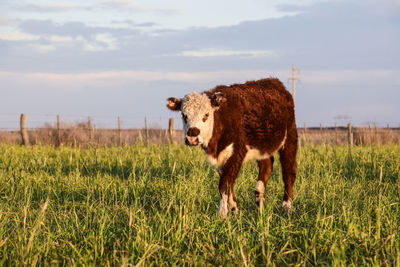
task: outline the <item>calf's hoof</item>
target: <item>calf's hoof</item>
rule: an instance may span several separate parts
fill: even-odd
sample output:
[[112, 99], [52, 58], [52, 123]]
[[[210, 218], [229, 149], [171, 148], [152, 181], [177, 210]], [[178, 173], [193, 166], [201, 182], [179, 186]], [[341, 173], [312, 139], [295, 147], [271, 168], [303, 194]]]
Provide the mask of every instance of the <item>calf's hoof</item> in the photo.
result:
[[220, 208], [219, 213], [221, 217], [225, 219], [226, 218], [228, 217], [229, 211], [227, 208]]
[[257, 183], [255, 193], [255, 198], [256, 204], [260, 213], [262, 213], [264, 198], [265, 186], [263, 182], [259, 180]]
[[262, 213], [264, 202], [264, 198], [263, 194], [259, 193], [261, 192], [255, 191], [255, 201], [257, 206], [260, 213]]
[[292, 204], [290, 200], [285, 200], [287, 201], [283, 201], [282, 204], [282, 208], [287, 211], [290, 212], [291, 212], [292, 208]]
[[237, 212], [238, 210], [238, 208], [237, 201], [234, 199], [232, 194], [230, 194], [229, 198], [229, 202], [230, 210], [233, 212]]
[[229, 212], [228, 205], [228, 196], [224, 194], [223, 193], [221, 200], [219, 208], [219, 212], [222, 218], [227, 218]]

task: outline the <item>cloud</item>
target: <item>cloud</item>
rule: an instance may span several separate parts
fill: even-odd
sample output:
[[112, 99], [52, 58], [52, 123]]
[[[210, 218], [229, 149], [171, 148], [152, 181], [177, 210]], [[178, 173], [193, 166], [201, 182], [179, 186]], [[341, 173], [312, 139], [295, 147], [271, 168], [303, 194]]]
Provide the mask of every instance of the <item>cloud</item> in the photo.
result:
[[277, 53], [275, 51], [267, 50], [253, 50], [255, 51], [247, 50], [234, 50], [214, 49], [202, 49], [198, 50], [185, 50], [178, 54], [179, 56], [190, 57], [223, 57], [230, 56], [251, 57], [266, 57], [277, 56]]
[[61, 24], [62, 23], [57, 23], [51, 20], [23, 20], [19, 25], [19, 29], [23, 32], [44, 36], [57, 35], [61, 35], [75, 37], [80, 36], [89, 36], [93, 34], [99, 33], [106, 30], [100, 28], [94, 27], [89, 27], [82, 22], [76, 21], [69, 22]]
[[19, 23], [18, 27], [20, 31], [32, 34], [43, 36], [49, 36], [54, 35], [75, 37], [80, 36], [84, 36], [88, 38], [97, 34], [102, 34], [106, 33], [110, 35], [117, 35], [121, 37], [141, 34], [141, 31], [137, 29], [108, 27], [90, 26], [82, 22], [78, 21], [72, 21], [64, 23], [57, 23], [51, 20], [24, 20]]
[[124, 36], [135, 35], [140, 32], [138, 31], [139, 30], [103, 27], [92, 27], [80, 22], [70, 22], [62, 24], [56, 23], [50, 20], [28, 20], [24, 21], [20, 21], [17, 29], [11, 32], [0, 32], [0, 40], [17, 41], [33, 41], [26, 45], [31, 48], [33, 48], [40, 53], [52, 51], [56, 49], [50, 49], [50, 46], [55, 47], [61, 52], [64, 48], [69, 50], [73, 48], [83, 51], [94, 52], [109, 51], [118, 49], [119, 42]]
[[297, 15], [301, 13], [306, 11], [309, 7], [309, 6], [302, 5], [296, 4], [281, 4], [277, 6], [277, 9], [281, 12], [291, 12], [295, 15]]
[[45, 12], [62, 12], [75, 10], [84, 8], [84, 6], [65, 2], [67, 3], [40, 3], [30, 4], [23, 7], [23, 9], [28, 11]]
[[[49, 84], [61, 84], [65, 85], [72, 84], [96, 85], [107, 84], [130, 83], [142, 83], [167, 81], [176, 82], [205, 83], [223, 81], [228, 84], [269, 77], [279, 77], [285, 84], [289, 84], [287, 78], [291, 76], [291, 70], [273, 70], [261, 69], [259, 70], [243, 70], [200, 71], [195, 72], [183, 71], [142, 71], [126, 70], [120, 71], [116, 70], [112, 71], [69, 73], [39, 72], [14, 72], [0, 71], [0, 78], [11, 77], [23, 77], [36, 82], [40, 81]], [[390, 86], [400, 86], [400, 70], [328, 70], [324, 71], [308, 71], [302, 72], [298, 76], [303, 87], [343, 86], [350, 86], [360, 84], [379, 85], [383, 80], [390, 81]]]
[[40, 36], [28, 33], [20, 32], [13, 30], [6, 30], [4, 31], [0, 31], [0, 40], [7, 41], [30, 41], [39, 40], [40, 38]]
[[[0, 62], [0, 68], [17, 66], [20, 62], [21, 68], [33, 71], [47, 71], [55, 68], [59, 71], [78, 70], [86, 71], [89, 67], [93, 71], [120, 69], [153, 69], [173, 71], [217, 71], [227, 69], [235, 70], [242, 69], [280, 69], [289, 68], [294, 63], [305, 69], [400, 69], [400, 56], [397, 45], [400, 41], [398, 33], [398, 16], [372, 12], [368, 4], [350, 1], [342, 11], [343, 5], [332, 2], [325, 2], [309, 6], [301, 6], [305, 11], [295, 16], [244, 22], [237, 25], [212, 28], [203, 27], [180, 30], [153, 30], [153, 23], [141, 25], [129, 20], [113, 21], [121, 24], [113, 24], [107, 27], [90, 26], [78, 21], [72, 21], [65, 23], [57, 23], [51, 20], [27, 20], [19, 22], [19, 29], [33, 43], [56, 46], [56, 58], [65, 64], [50, 65], [45, 62], [49, 59], [38, 60], [37, 64], [28, 65], [18, 57], [35, 56], [31, 50], [16, 49], [16, 45], [23, 47], [27, 43], [2, 44], [9, 51], [3, 55], [4, 62], [13, 62], [9, 64]], [[134, 0], [129, 2], [114, 2], [121, 4], [135, 4]]]
[[7, 18], [0, 18], [0, 26], [9, 26], [12, 22], [13, 21]]
[[147, 71], [106, 71], [96, 72], [74, 73], [62, 73], [40, 72], [30, 72], [26, 73], [16, 72], [0, 72], [0, 78], [9, 77], [23, 77], [31, 82], [38, 82], [56, 85], [58, 84], [69, 85], [73, 84], [78, 85], [104, 85], [124, 83], [150, 82], [161, 81], [186, 82], [206, 82], [220, 80], [235, 80], [240, 79], [242, 80], [251, 79], [251, 77], [261, 77], [265, 74], [265, 70], [259, 70], [247, 71], [229, 71], [207, 72], [183, 72]]
[[69, 43], [74, 41], [74, 38], [70, 37], [71, 36], [55, 35], [51, 35], [49, 38], [50, 41], [52, 42], [59, 43], [63, 43], [67, 42]]
[[144, 28], [157, 26], [160, 25], [154, 22], [148, 22], [138, 23], [134, 21], [130, 20], [123, 20], [121, 21], [112, 21], [111, 24], [114, 28], [115, 26], [124, 27], [129, 27], [127, 28], [134, 27], [142, 27]]
[[169, 8], [157, 8], [147, 7], [139, 5], [136, 4], [136, 0], [109, 0], [102, 3], [101, 7], [107, 9], [115, 9], [121, 11], [132, 12], [149, 13], [155, 13], [163, 15], [172, 15], [181, 13], [183, 11], [179, 9]]
[[90, 40], [87, 39], [79, 35], [76, 39], [77, 42], [80, 43], [85, 51], [93, 52], [102, 51], [116, 50], [117, 48], [117, 39], [112, 36], [112, 35], [105, 33], [101, 34], [97, 34]]
[[52, 51], [55, 51], [56, 49], [57, 48], [53, 45], [47, 44], [49, 45], [39, 44], [29, 44], [28, 47], [30, 47], [39, 52], [40, 53], [44, 53]]

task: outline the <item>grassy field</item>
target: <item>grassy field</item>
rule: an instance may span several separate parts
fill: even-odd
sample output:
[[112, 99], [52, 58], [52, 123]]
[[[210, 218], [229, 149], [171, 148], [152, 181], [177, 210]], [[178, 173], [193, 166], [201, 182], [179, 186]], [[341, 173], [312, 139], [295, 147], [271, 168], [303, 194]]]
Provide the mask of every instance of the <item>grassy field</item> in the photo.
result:
[[2, 145], [0, 151], [0, 265], [44, 264], [49, 265], [143, 265], [147, 266], [170, 265], [290, 265], [400, 265], [400, 146], [360, 147], [309, 146], [300, 148], [298, 159], [298, 177], [295, 188], [294, 210], [290, 215], [280, 209], [283, 192], [279, 160], [275, 164], [273, 174], [268, 184], [265, 208], [262, 215], [258, 215], [254, 199], [257, 170], [255, 162], [245, 164], [236, 184], [239, 212], [224, 220], [218, 216], [219, 197], [217, 173], [207, 162], [203, 151], [180, 146], [164, 146], [78, 149], [66, 147], [57, 149], [47, 146], [22, 147], [14, 145]]

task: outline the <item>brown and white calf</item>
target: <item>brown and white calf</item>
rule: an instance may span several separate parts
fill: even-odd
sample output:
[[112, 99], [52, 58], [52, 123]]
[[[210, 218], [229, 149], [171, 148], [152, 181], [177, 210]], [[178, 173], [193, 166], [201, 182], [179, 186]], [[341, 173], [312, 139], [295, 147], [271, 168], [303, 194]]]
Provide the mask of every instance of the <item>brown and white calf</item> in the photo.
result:
[[185, 138], [185, 144], [192, 146], [201, 145], [207, 154], [210, 163], [216, 167], [220, 175], [219, 189], [221, 197], [220, 208], [220, 213], [224, 218], [229, 214], [229, 208], [233, 211], [237, 210], [237, 201], [234, 190], [234, 184], [243, 163], [250, 160], [256, 160], [259, 168], [258, 180], [255, 193], [256, 197], [256, 202], [261, 212], [263, 203], [266, 184], [273, 169], [273, 155], [277, 150], [280, 155], [284, 185], [283, 207], [291, 210], [294, 184], [296, 177], [296, 159], [298, 140], [297, 130], [295, 121], [294, 104], [292, 96], [278, 79], [271, 78], [255, 81], [250, 81], [243, 84], [236, 84], [229, 86], [218, 86], [211, 90], [200, 93], [193, 92], [182, 98], [168, 98], [168, 108], [174, 111], [181, 111], [182, 115]]

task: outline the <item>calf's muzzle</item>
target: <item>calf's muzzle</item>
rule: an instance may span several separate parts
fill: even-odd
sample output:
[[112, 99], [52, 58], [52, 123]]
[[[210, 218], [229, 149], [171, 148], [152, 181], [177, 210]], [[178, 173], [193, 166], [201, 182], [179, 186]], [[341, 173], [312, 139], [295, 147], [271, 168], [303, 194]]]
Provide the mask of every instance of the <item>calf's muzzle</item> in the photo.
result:
[[200, 134], [200, 130], [199, 129], [195, 127], [190, 127], [186, 135], [185, 142], [186, 145], [194, 146], [199, 145], [199, 140], [198, 135]]

